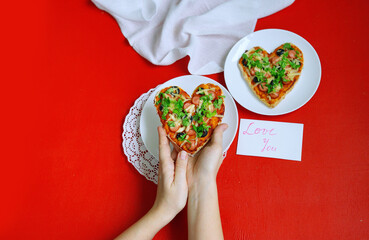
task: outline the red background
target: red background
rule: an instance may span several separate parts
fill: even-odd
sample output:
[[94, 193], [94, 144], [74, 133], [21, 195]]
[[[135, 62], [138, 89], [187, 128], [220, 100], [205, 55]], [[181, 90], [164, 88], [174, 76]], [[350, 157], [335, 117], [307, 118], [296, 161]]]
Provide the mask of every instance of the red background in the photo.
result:
[[[128, 44], [114, 19], [88, 1], [35, 1], [2, 3], [1, 26], [1, 123], [0, 218], [0, 239], [112, 239], [142, 216], [151, 206], [155, 198], [156, 186], [138, 173], [123, 153], [121, 145], [122, 124], [129, 109], [141, 94], [172, 78], [187, 74], [188, 57], [168, 66], [155, 66], [138, 55]], [[322, 77], [320, 86], [314, 97], [303, 108], [286, 115], [271, 117], [254, 114], [238, 105], [240, 118], [304, 123], [304, 132], [302, 161], [298, 162], [236, 155], [237, 137], [233, 143], [218, 175], [219, 200], [225, 239], [369, 239], [369, 83], [368, 79], [369, 5], [367, 1], [336, 1], [300, 0], [280, 12], [259, 20], [255, 29], [278, 28], [295, 32], [309, 41], [319, 54], [322, 66]], [[186, 213], [182, 212], [157, 235], [156, 239], [187, 239]], [[223, 73], [207, 76], [225, 85]]]

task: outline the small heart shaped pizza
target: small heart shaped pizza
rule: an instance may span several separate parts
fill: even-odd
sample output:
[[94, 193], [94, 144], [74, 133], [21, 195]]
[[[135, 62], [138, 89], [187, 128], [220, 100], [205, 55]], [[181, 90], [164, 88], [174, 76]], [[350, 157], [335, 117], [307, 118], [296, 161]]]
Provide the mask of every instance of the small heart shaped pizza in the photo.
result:
[[225, 111], [224, 97], [222, 90], [219, 86], [209, 83], [199, 85], [194, 91], [191, 97], [184, 90], [177, 86], [166, 87], [157, 93], [154, 100], [154, 103], [161, 122], [170, 140], [180, 148], [187, 152], [192, 156], [196, 154], [210, 139], [214, 130], [221, 122]]
[[280, 46], [270, 54], [261, 47], [254, 47], [245, 51], [239, 60], [238, 65], [244, 78], [256, 96], [265, 104], [269, 107], [273, 108], [278, 105], [293, 88], [299, 79], [304, 64], [303, 53], [299, 48], [291, 43], [285, 43]]

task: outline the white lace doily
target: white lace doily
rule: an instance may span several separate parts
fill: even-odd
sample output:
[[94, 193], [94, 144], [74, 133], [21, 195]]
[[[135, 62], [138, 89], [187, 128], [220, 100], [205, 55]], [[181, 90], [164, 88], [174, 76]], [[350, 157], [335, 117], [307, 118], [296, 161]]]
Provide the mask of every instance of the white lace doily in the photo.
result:
[[[127, 157], [129, 162], [136, 168], [138, 172], [144, 176], [149, 180], [157, 184], [158, 177], [158, 173], [159, 161], [149, 152], [145, 146], [140, 134], [140, 119], [143, 108], [147, 100], [150, 96], [152, 92], [154, 92], [156, 88], [153, 88], [146, 93], [142, 94], [135, 102], [131, 108], [125, 119], [123, 126], [123, 131], [122, 136], [123, 140], [122, 144], [124, 152]], [[222, 157], [226, 157], [226, 152], [224, 152]]]
[[142, 94], [135, 102], [131, 108], [125, 119], [123, 126], [123, 134], [122, 132], [123, 143], [122, 144], [124, 152], [127, 157], [129, 162], [136, 168], [138, 172], [144, 176], [149, 180], [157, 184], [159, 163], [157, 159], [152, 155], [150, 153], [145, 146], [140, 135], [140, 118], [142, 110], [146, 102], [150, 95], [155, 89], [155, 87], [146, 93]]

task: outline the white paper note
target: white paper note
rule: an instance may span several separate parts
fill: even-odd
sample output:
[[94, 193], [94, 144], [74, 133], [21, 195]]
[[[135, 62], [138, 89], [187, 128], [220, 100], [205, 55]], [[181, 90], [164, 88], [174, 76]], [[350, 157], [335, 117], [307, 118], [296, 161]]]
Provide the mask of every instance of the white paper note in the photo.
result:
[[301, 161], [303, 132], [303, 124], [265, 121], [245, 119], [241, 119], [240, 124], [237, 151], [237, 155], [242, 155], [257, 156], [283, 159]]

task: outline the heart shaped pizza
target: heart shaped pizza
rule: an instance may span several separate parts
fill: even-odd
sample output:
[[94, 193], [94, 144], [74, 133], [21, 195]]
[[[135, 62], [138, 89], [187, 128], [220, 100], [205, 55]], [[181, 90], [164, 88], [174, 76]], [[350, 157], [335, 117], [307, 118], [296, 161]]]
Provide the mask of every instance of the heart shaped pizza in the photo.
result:
[[278, 47], [270, 54], [262, 48], [257, 46], [245, 51], [238, 62], [239, 67], [244, 78], [256, 96], [265, 104], [269, 107], [273, 108], [278, 105], [293, 88], [297, 82], [299, 78], [304, 64], [303, 53], [298, 47], [291, 43], [285, 43]]
[[196, 154], [209, 140], [214, 130], [221, 122], [225, 111], [224, 97], [222, 90], [219, 86], [209, 83], [199, 85], [194, 91], [191, 96], [178, 86], [172, 86], [164, 88], [156, 94], [154, 101], [155, 106], [161, 122], [170, 140], [180, 148], [187, 152], [192, 156]]

